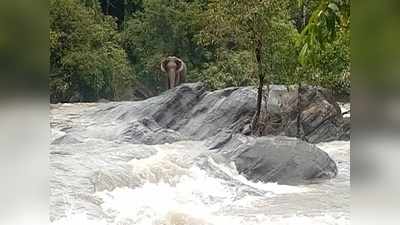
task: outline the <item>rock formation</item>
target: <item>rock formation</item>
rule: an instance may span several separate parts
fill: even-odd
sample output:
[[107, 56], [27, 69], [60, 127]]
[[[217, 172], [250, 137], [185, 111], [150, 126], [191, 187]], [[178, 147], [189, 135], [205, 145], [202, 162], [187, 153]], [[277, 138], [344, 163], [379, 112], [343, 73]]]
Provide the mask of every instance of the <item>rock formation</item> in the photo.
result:
[[253, 137], [247, 136], [251, 119], [256, 109], [256, 90], [251, 87], [229, 88], [210, 92], [200, 83], [182, 85], [158, 96], [141, 101], [131, 102], [115, 102], [95, 104], [79, 115], [96, 123], [96, 130], [89, 124], [78, 129], [71, 127], [64, 129], [65, 134], [54, 139], [53, 145], [81, 143], [82, 138], [97, 138], [135, 144], [146, 144], [151, 145], [177, 142], [183, 140], [201, 141], [205, 140], [210, 149], [219, 152], [226, 158], [235, 162], [238, 170], [252, 180], [290, 184], [303, 183], [309, 180], [334, 177], [337, 173], [335, 164], [328, 155], [306, 141], [314, 143], [319, 142], [349, 138], [349, 123], [345, 123], [340, 108], [327, 90], [315, 87], [304, 87], [301, 93], [300, 126], [304, 141], [281, 136], [297, 136], [297, 119], [299, 111], [297, 107], [297, 89], [280, 86], [271, 86], [267, 102], [264, 106], [267, 112], [265, 122], [265, 135], [282, 137]]

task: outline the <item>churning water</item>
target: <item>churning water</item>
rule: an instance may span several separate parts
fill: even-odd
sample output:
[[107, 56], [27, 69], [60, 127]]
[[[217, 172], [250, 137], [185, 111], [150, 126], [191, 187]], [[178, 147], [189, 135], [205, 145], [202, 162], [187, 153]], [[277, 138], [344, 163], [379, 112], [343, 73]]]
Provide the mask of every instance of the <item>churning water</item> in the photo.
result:
[[131, 144], [113, 140], [115, 124], [97, 124], [88, 117], [80, 117], [80, 112], [94, 106], [90, 104], [65, 104], [51, 110], [51, 116], [53, 140], [58, 140], [62, 137], [63, 142], [51, 145], [50, 160], [52, 175], [51, 184], [51, 218], [54, 225], [233, 225], [261, 225], [282, 224], [298, 225], [349, 224], [350, 152], [350, 143], [339, 141], [319, 144], [338, 164], [339, 173], [337, 178], [320, 183], [302, 186], [289, 186], [270, 183], [255, 183], [238, 174], [233, 164], [222, 163], [209, 152], [203, 142], [184, 141], [171, 144], [151, 145]]

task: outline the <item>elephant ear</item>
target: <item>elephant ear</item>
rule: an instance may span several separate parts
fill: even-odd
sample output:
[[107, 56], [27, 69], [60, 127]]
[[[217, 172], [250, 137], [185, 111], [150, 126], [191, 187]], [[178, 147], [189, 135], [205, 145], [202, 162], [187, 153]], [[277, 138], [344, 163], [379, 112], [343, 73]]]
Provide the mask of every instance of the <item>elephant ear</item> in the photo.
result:
[[165, 59], [161, 61], [161, 70], [162, 72], [166, 72], [165, 65], [166, 67], [166, 62], [169, 60]]
[[176, 62], [178, 66], [178, 67], [177, 71], [180, 72], [184, 69], [183, 62], [183, 61], [178, 58], [176, 58]]

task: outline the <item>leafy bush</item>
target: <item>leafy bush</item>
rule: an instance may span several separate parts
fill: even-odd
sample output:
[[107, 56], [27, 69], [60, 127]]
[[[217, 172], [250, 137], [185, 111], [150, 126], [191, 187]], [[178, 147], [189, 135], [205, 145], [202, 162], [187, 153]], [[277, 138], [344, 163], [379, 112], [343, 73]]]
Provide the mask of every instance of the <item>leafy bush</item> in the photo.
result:
[[52, 102], [69, 101], [73, 98], [80, 101], [94, 101], [100, 98], [118, 99], [123, 99], [128, 97], [134, 77], [124, 49], [120, 46], [120, 38], [115, 21], [112, 17], [105, 16], [95, 8], [84, 7], [78, 0], [50, 0], [50, 60], [51, 64], [50, 73], [50, 89]]
[[219, 56], [217, 61], [206, 65], [206, 69], [201, 73], [207, 85], [212, 89], [218, 89], [227, 87], [238, 86], [242, 86], [255, 85], [256, 77], [256, 66], [254, 62], [253, 57], [248, 51], [222, 51]]

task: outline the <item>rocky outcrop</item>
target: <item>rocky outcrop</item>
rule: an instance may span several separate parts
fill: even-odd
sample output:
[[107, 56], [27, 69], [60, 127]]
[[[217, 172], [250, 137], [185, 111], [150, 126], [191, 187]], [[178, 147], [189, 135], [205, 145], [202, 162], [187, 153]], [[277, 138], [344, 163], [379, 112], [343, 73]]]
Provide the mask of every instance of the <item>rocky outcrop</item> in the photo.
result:
[[220, 135], [209, 143], [211, 148], [215, 150], [229, 160], [234, 162], [239, 173], [243, 174], [249, 179], [254, 181], [271, 182], [276, 182], [280, 184], [287, 184], [291, 185], [306, 184], [320, 180], [334, 178], [337, 174], [337, 167], [335, 163], [329, 156], [329, 155], [318, 148], [316, 146], [294, 138], [277, 136], [275, 137], [248, 137], [238, 134], [231, 137]]
[[[176, 182], [195, 176], [204, 177], [203, 172], [228, 188], [234, 187], [235, 196], [247, 196], [250, 192], [257, 196], [264, 196], [271, 194], [269, 190], [258, 189], [254, 184], [238, 176], [238, 172], [251, 180], [255, 181], [294, 185], [312, 183], [335, 177], [338, 170], [334, 161], [325, 153], [309, 142], [315, 142], [349, 138], [350, 130], [350, 118], [343, 118], [333, 98], [321, 88], [307, 87], [301, 93], [302, 101], [298, 102], [296, 88], [288, 88], [281, 86], [271, 86], [267, 103], [263, 105], [265, 112], [263, 134], [269, 136], [257, 137], [250, 136], [250, 123], [256, 109], [256, 90], [251, 87], [229, 88], [210, 92], [200, 83], [182, 85], [158, 96], [141, 101], [63, 104], [51, 105], [50, 110], [51, 142], [49, 155], [50, 163], [50, 217], [52, 221], [68, 216], [70, 212], [82, 212], [92, 218], [112, 219], [115, 215], [113, 211], [104, 210], [99, 192], [121, 188], [141, 189], [145, 184], [164, 182], [176, 186]], [[306, 142], [289, 136], [297, 136], [297, 118], [300, 118], [300, 128]], [[339, 163], [341, 171], [345, 163]], [[297, 105], [301, 106], [299, 115]], [[322, 195], [326, 194], [324, 186]], [[202, 182], [202, 178], [195, 183]]]
[[[125, 141], [147, 143], [156, 144], [165, 143], [165, 141], [171, 139], [172, 142], [184, 139], [199, 140], [203, 140], [213, 136], [226, 129], [233, 133], [238, 133], [242, 132], [246, 124], [248, 124], [256, 109], [254, 100], [257, 92], [251, 87], [235, 88], [229, 88], [210, 92], [206, 91], [205, 86], [200, 83], [182, 85], [174, 89], [168, 91], [159, 96], [142, 101], [132, 102], [116, 102], [105, 104], [100, 104], [95, 108], [83, 116], [94, 119], [100, 123], [112, 123], [115, 136], [113, 138]], [[157, 140], [160, 133], [165, 137]], [[169, 133], [174, 137], [168, 138]]]
[[[328, 155], [309, 143], [292, 138], [284, 137], [255, 137], [247, 136], [250, 132], [250, 123], [256, 109], [256, 90], [251, 87], [230, 88], [210, 92], [200, 83], [182, 85], [158, 96], [141, 101], [131, 102], [115, 102], [90, 104], [84, 110], [75, 112], [71, 121], [64, 121], [65, 127], [59, 127], [59, 133], [55, 137], [52, 146], [60, 146], [59, 152], [66, 147], [61, 145], [79, 146], [88, 141], [96, 143], [108, 142], [153, 145], [188, 140], [192, 141], [203, 140], [207, 143], [208, 148], [224, 158], [235, 163], [238, 171], [252, 180], [267, 182], [276, 182], [284, 184], [300, 184], [318, 179], [335, 177], [337, 171], [335, 163], [330, 159]], [[263, 133], [270, 136], [297, 136], [297, 118], [300, 118], [300, 129], [303, 139], [309, 142], [317, 142], [340, 139], [346, 139], [350, 129], [343, 119], [340, 108], [326, 90], [314, 87], [304, 87], [300, 94], [302, 101], [298, 102], [297, 88], [288, 88], [281, 86], [271, 86], [268, 98], [264, 107], [266, 114]], [[52, 124], [56, 126], [63, 116], [52, 118]], [[63, 110], [55, 107], [53, 110]]]
[[349, 117], [345, 117], [344, 120], [343, 125], [342, 123], [340, 130], [341, 128], [340, 137], [339, 135], [339, 140], [350, 140], [351, 134], [351, 118]]
[[299, 137], [308, 142], [315, 143], [343, 139], [349, 139], [350, 137], [346, 135], [347, 129], [339, 106], [336, 102], [332, 92], [324, 88], [309, 86], [305, 86], [300, 89], [300, 96], [298, 93], [298, 88], [294, 86], [290, 87], [275, 85], [270, 87], [269, 97], [267, 100], [266, 111], [268, 113], [264, 122], [265, 126], [264, 135], [281, 135], [293, 137]]
[[151, 145], [158, 144], [171, 143], [179, 141], [184, 139], [181, 134], [173, 130], [169, 129], [165, 129], [158, 125], [158, 123], [153, 120], [148, 118], [146, 118], [130, 123], [124, 130], [121, 134], [125, 138], [122, 140], [132, 143], [142, 144], [140, 143]]
[[[113, 121], [121, 126], [115, 138], [126, 140], [144, 141], [143, 143], [156, 144], [184, 139], [201, 140], [211, 137], [222, 131], [233, 133], [249, 134], [251, 118], [256, 110], [256, 90], [251, 87], [228, 88], [211, 92], [207, 92], [203, 84], [199, 83], [185, 84], [166, 92], [161, 95], [143, 101], [131, 102], [117, 102], [100, 105], [90, 114], [98, 120]], [[265, 115], [263, 120], [264, 126], [262, 135], [275, 135], [295, 137], [299, 135], [305, 141], [315, 143], [349, 138], [349, 128], [342, 116], [340, 108], [330, 92], [321, 88], [308, 86], [301, 88], [299, 103], [298, 98], [297, 88], [275, 85], [270, 87], [269, 95], [264, 106]], [[299, 117], [300, 124], [297, 123]]]

